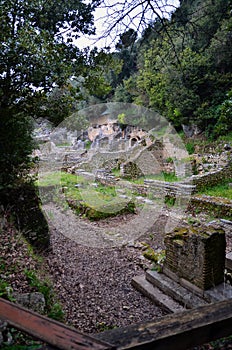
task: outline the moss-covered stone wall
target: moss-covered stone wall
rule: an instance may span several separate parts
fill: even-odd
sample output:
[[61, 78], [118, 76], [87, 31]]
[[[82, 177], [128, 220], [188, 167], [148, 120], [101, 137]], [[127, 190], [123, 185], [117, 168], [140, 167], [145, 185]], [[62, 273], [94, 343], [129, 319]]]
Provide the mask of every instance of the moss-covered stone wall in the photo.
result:
[[222, 198], [207, 196], [203, 196], [199, 195], [197, 196], [193, 196], [189, 205], [189, 210], [194, 213], [197, 214], [200, 212], [204, 212], [217, 218], [226, 218], [230, 220], [232, 219], [232, 201]]
[[202, 175], [198, 175], [192, 176], [190, 180], [192, 184], [196, 186], [196, 191], [200, 191], [218, 184], [218, 183], [222, 182], [227, 179], [232, 177], [232, 162], [229, 163], [229, 164], [222, 169], [211, 173], [207, 173]]

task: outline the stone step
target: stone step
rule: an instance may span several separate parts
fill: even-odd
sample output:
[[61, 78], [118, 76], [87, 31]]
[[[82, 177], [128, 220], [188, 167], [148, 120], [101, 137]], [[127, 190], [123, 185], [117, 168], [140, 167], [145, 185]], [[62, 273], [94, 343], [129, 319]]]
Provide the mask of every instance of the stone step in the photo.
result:
[[211, 302], [217, 302], [230, 299], [232, 298], [232, 287], [231, 285], [226, 283], [222, 283], [204, 292], [205, 296], [208, 298], [210, 298]]
[[232, 271], [232, 252], [230, 252], [226, 254], [226, 258], [225, 263], [226, 268], [230, 271]]
[[133, 287], [139, 291], [144, 295], [146, 296], [156, 304], [161, 307], [166, 311], [174, 313], [184, 311], [185, 309], [181, 304], [177, 302], [172, 298], [165, 294], [146, 279], [145, 275], [139, 275], [141, 276], [136, 276], [132, 279], [132, 283]]
[[202, 305], [208, 304], [209, 303], [202, 298], [196, 295], [192, 292], [182, 286], [164, 274], [163, 273], [159, 273], [156, 271], [147, 270], [146, 274], [146, 278], [149, 282], [153, 284], [154, 287], [158, 288], [165, 294], [166, 294], [171, 297], [185, 307], [189, 309], [201, 306]]

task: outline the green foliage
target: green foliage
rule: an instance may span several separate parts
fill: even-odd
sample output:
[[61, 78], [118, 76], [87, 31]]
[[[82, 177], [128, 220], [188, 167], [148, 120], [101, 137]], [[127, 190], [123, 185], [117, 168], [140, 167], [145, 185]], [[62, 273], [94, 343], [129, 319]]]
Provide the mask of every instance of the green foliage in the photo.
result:
[[194, 154], [195, 150], [195, 147], [193, 142], [187, 142], [185, 146], [186, 146], [186, 149], [189, 154], [190, 155]]
[[[0, 7], [0, 78], [0, 144], [1, 148], [0, 161], [0, 187], [12, 184], [28, 170], [30, 165], [30, 156], [33, 146], [31, 135], [31, 122], [29, 117], [39, 116], [46, 107], [46, 99], [51, 100], [51, 89], [55, 86], [61, 88], [67, 83], [67, 79], [72, 75], [74, 71], [79, 72], [83, 58], [78, 48], [72, 44], [73, 39], [77, 38], [80, 32], [87, 34], [94, 33], [92, 11], [96, 3], [86, 4], [80, 0], [56, 1], [57, 2], [28, 0], [18, 2], [3, 0]], [[61, 93], [60, 103], [63, 104], [60, 112], [56, 98], [52, 107], [53, 113], [63, 117], [70, 109], [70, 93], [66, 90]], [[66, 38], [62, 36], [62, 31], [66, 31]]]
[[16, 344], [18, 345], [4, 345], [2, 348], [2, 350], [37, 350], [41, 349], [41, 345], [20, 345]]
[[171, 157], [169, 157], [164, 160], [168, 163], [173, 163], [173, 158]]
[[174, 182], [179, 180], [175, 173], [171, 172], [170, 173], [163, 171], [162, 170], [159, 174], [149, 175], [144, 176], [137, 178], [139, 179], [131, 180], [131, 181], [138, 184], [144, 184], [144, 180], [147, 179], [163, 181], [170, 182]]
[[111, 330], [116, 328], [119, 326], [113, 325], [109, 324], [111, 325], [109, 325], [104, 322], [98, 322], [96, 325], [99, 332], [103, 332], [109, 330]]
[[31, 287], [35, 287], [37, 291], [43, 294], [46, 302], [46, 306], [48, 309], [52, 299], [52, 289], [51, 282], [48, 280], [46, 280], [39, 278], [36, 272], [37, 271], [25, 269], [24, 272], [26, 277], [27, 277], [29, 284]]
[[61, 305], [58, 303], [54, 303], [51, 307], [49, 313], [48, 312], [48, 317], [52, 318], [53, 319], [61, 322], [64, 321], [64, 317], [65, 315]]
[[[124, 208], [118, 212], [118, 207], [116, 187], [106, 185], [98, 184], [97, 188], [93, 188], [83, 177], [63, 172], [52, 172], [44, 175], [37, 183], [38, 186], [46, 187], [53, 186], [58, 188], [60, 186], [63, 190], [68, 206], [74, 210], [77, 214], [92, 220], [98, 220], [124, 213], [135, 213], [135, 204], [131, 201], [125, 204]], [[80, 188], [76, 187], [79, 183]], [[57, 201], [60, 201], [57, 196]], [[88, 204], [91, 203], [91, 206]]]
[[45, 299], [46, 305], [46, 309], [45, 311], [48, 316], [54, 319], [59, 321], [63, 321], [64, 319], [64, 312], [63, 312], [61, 304], [56, 301], [56, 299], [52, 286], [51, 281], [47, 278], [42, 277], [44, 278], [39, 277], [36, 271], [32, 270], [25, 269], [24, 271], [25, 275], [27, 278], [30, 286], [35, 288], [36, 290], [37, 291], [43, 294]]
[[7, 299], [8, 300], [13, 301], [15, 300], [12, 294], [13, 293], [13, 289], [9, 284], [8, 282], [3, 279], [0, 279], [0, 297], [3, 298]]
[[165, 198], [164, 203], [169, 207], [173, 207], [175, 205], [176, 199], [175, 197], [171, 196], [167, 196], [169, 195], [165, 196]]
[[215, 127], [215, 132], [217, 136], [220, 135], [226, 135], [230, 132], [232, 131], [232, 89], [228, 92], [227, 97], [227, 99], [221, 104], [220, 108], [219, 117], [217, 123]]
[[153, 262], [153, 269], [159, 272], [163, 271], [162, 270], [162, 267], [166, 257], [166, 253], [165, 250], [164, 250], [157, 252], [151, 247], [149, 245], [145, 244], [147, 247], [143, 254], [144, 257], [152, 262]]
[[[143, 38], [134, 43], [130, 55], [130, 60], [135, 52], [136, 54], [135, 68], [123, 75], [123, 81], [118, 80], [114, 81], [115, 92], [114, 97], [115, 101], [135, 102], [137, 104], [152, 108], [166, 117], [180, 130], [182, 124], [198, 125], [212, 140], [215, 136], [224, 135], [231, 130], [231, 103], [230, 93], [225, 97], [225, 91], [230, 91], [232, 86], [232, 52], [231, 35], [232, 31], [231, 2], [219, 0], [213, 2], [209, 0], [191, 2], [183, 0], [178, 8], [174, 11], [170, 20], [158, 21], [150, 24], [143, 34]], [[118, 48], [121, 60], [129, 62], [128, 52], [121, 41]], [[125, 38], [130, 37], [129, 33], [125, 32]]]
[[58, 171], [56, 172], [51, 172], [44, 174], [36, 181], [36, 185], [45, 187], [48, 186], [66, 186], [70, 187], [73, 186], [78, 183], [84, 183], [85, 179], [81, 176], [76, 175], [65, 172]]
[[16, 108], [6, 108], [1, 110], [0, 129], [0, 147], [1, 151], [0, 156], [0, 189], [4, 188], [7, 186], [11, 185], [19, 178], [26, 178], [27, 180], [26, 174], [27, 172], [33, 164], [30, 155], [34, 143], [31, 136], [32, 126], [32, 120], [22, 113], [17, 113]]

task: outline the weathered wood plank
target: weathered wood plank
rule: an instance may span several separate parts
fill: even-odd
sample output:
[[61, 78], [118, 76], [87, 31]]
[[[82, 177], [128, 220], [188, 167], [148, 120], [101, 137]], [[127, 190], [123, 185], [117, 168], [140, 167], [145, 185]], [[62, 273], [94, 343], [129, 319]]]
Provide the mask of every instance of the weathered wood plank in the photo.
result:
[[35, 337], [59, 349], [68, 350], [110, 350], [114, 349], [112, 346], [87, 335], [82, 334], [58, 322], [47, 318], [29, 310], [0, 298], [0, 319], [7, 321], [10, 325]]
[[232, 335], [232, 299], [205, 306], [201, 306], [195, 309], [165, 316], [149, 322], [103, 332], [97, 335], [97, 338], [115, 345], [117, 349], [156, 350], [185, 350], [191, 347], [209, 342], [227, 336]]

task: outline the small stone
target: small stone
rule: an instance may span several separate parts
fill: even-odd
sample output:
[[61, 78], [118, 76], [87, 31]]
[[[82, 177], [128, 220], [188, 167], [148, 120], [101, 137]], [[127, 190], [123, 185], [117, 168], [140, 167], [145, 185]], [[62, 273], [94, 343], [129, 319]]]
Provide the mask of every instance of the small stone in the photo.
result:
[[125, 305], [124, 307], [123, 305], [123, 310], [129, 310], [130, 308], [130, 307]]
[[32, 293], [21, 293], [23, 294], [18, 293], [14, 293], [14, 295], [13, 295], [16, 300], [16, 302], [24, 307], [25, 307], [39, 313], [43, 313], [46, 305], [45, 299], [43, 294], [38, 292], [34, 292]]
[[224, 147], [225, 150], [231, 150], [231, 146], [229, 144], [225, 144]]
[[0, 332], [4, 331], [5, 330], [7, 326], [7, 322], [2, 320], [0, 320]]

